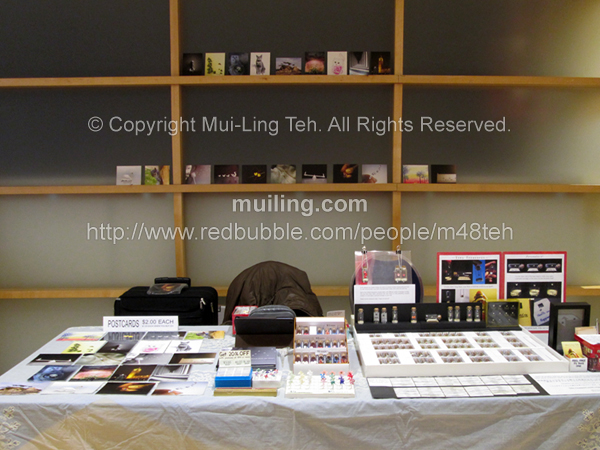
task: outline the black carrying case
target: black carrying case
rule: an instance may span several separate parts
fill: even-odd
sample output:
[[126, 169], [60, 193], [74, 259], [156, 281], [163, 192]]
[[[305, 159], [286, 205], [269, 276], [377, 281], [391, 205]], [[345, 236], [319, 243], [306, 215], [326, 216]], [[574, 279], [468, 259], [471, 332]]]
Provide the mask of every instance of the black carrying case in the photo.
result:
[[[114, 316], [139, 316], [144, 315], [151, 316], [155, 315], [162, 316], [179, 316], [179, 325], [218, 325], [218, 292], [212, 287], [207, 286], [197, 287], [190, 286], [178, 294], [158, 295], [147, 294], [149, 286], [139, 286], [129, 289], [114, 301]], [[176, 282], [182, 282], [178, 279], [156, 278], [155, 283]], [[189, 283], [189, 279], [185, 280]]]

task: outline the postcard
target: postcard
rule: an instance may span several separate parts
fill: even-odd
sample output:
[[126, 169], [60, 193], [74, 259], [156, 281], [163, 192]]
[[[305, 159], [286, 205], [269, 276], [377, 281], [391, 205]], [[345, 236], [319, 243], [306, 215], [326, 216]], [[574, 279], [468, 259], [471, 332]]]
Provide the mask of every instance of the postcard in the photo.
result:
[[270, 52], [252, 52], [250, 55], [250, 75], [270, 75]]
[[388, 183], [387, 165], [385, 164], [362, 164], [362, 183], [376, 183], [378, 184], [383, 183]]
[[211, 165], [186, 165], [186, 173], [185, 184], [211, 184]]
[[57, 381], [67, 381], [79, 368], [79, 366], [51, 365], [45, 366], [27, 380], [30, 381], [36, 382]]
[[151, 395], [203, 395], [208, 384], [207, 382], [160, 382], [156, 388]]
[[32, 360], [27, 364], [34, 365], [72, 365], [80, 358], [80, 354], [39, 354]]
[[68, 395], [73, 394], [90, 395], [96, 393], [105, 383], [100, 381], [96, 382], [72, 382], [74, 381], [64, 382], [60, 381], [51, 383], [48, 387], [43, 390], [40, 394], [49, 395]]
[[117, 368], [111, 376], [110, 381], [125, 381], [129, 382], [136, 381], [148, 381], [150, 377], [156, 368], [156, 365], [125, 365]]
[[114, 365], [93, 365], [91, 366], [82, 366], [80, 370], [70, 379], [73, 381], [106, 381], [110, 379], [113, 373], [114, 373], [118, 366]]
[[206, 53], [205, 58], [205, 75], [210, 76], [214, 76], [225, 75], [225, 53]]
[[133, 395], [148, 395], [152, 390], [155, 387], [156, 383], [137, 382], [108, 382], [96, 393], [101, 394]]
[[347, 56], [347, 52], [343, 51], [328, 51], [327, 54], [327, 75], [347, 75], [348, 71]]
[[61, 353], [77, 353], [81, 354], [88, 353], [95, 353], [103, 347], [107, 343], [103, 341], [74, 341]]

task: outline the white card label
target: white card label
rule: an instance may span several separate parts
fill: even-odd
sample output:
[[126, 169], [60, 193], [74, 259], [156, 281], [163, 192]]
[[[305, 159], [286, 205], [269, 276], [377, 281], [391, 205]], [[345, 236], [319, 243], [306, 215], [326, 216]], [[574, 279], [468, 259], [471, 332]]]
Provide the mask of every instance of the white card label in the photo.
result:
[[105, 316], [103, 319], [103, 332], [124, 331], [178, 331], [179, 325], [178, 320], [178, 316]]

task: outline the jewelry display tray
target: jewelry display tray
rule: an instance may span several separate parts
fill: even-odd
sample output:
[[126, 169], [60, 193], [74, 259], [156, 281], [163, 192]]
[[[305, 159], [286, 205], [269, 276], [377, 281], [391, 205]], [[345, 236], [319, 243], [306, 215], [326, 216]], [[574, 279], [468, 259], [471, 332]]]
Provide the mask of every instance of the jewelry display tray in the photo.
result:
[[436, 375], [474, 375], [519, 374], [555, 372], [569, 372], [569, 361], [540, 341], [526, 330], [517, 331], [461, 331], [431, 332], [383, 333], [376, 334], [355, 333], [355, 341], [365, 377], [431, 376]]

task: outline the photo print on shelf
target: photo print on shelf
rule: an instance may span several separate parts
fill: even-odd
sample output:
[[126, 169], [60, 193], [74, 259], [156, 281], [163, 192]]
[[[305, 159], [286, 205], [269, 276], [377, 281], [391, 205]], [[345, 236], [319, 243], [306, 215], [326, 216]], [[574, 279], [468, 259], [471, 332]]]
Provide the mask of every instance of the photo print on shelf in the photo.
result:
[[225, 75], [225, 53], [206, 53], [205, 60], [205, 75], [210, 76], [214, 76]]
[[184, 53], [183, 55], [181, 67], [181, 72], [180, 72], [182, 76], [193, 75], [204, 75], [204, 61], [202, 53]]
[[358, 183], [358, 164], [334, 164], [333, 169], [333, 183]]
[[302, 183], [313, 184], [322, 184], [327, 183], [327, 164], [302, 164]]
[[362, 164], [362, 183], [369, 183], [384, 184], [388, 182], [387, 170], [387, 164]]
[[214, 184], [239, 184], [239, 165], [214, 165]]
[[247, 184], [266, 184], [266, 165], [242, 165], [242, 183]]
[[250, 72], [249, 67], [249, 53], [227, 53], [227, 74], [235, 76], [240, 75], [249, 75]]
[[316, 75], [322, 75], [326, 73], [326, 66], [325, 64], [326, 56], [325, 52], [306, 52], [305, 57], [305, 74]]
[[186, 165], [186, 173], [185, 184], [211, 184], [211, 165]]
[[270, 52], [252, 52], [250, 56], [250, 75], [270, 75]]
[[279, 164], [277, 165], [271, 165], [271, 172], [270, 183], [277, 184], [296, 184], [296, 165]]
[[298, 75], [302, 74], [302, 57], [276, 57], [276, 75]]
[[327, 75], [346, 75], [348, 72], [347, 56], [348, 56], [347, 52], [331, 51], [327, 53]]
[[363, 52], [357, 51], [359, 52], [349, 52], [348, 57], [349, 75], [369, 75], [369, 56], [368, 52], [364, 51]]

